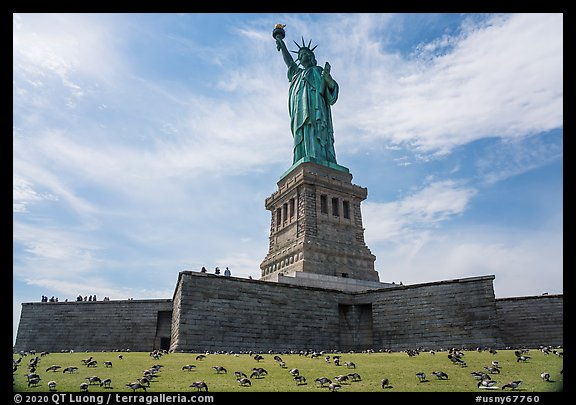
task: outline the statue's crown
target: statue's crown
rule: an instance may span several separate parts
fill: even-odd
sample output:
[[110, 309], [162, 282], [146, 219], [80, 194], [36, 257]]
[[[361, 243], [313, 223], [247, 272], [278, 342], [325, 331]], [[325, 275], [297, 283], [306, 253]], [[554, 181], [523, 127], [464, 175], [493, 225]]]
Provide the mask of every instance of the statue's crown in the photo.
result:
[[292, 41], [298, 46], [298, 50], [292, 50], [291, 52], [298, 54], [302, 51], [307, 51], [311, 53], [314, 53], [314, 51], [318, 45], [316, 45], [312, 48], [310, 48], [311, 43], [311, 39], [308, 44], [309, 45], [305, 45], [304, 39], [302, 36], [302, 46], [300, 46], [296, 41]]

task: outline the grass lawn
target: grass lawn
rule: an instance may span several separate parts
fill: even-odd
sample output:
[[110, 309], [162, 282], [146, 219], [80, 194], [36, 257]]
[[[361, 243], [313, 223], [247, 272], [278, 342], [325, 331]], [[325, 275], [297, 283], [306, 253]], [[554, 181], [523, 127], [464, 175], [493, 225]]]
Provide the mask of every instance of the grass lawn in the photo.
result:
[[[518, 362], [513, 350], [500, 350], [495, 354], [485, 351], [464, 351], [465, 367], [453, 364], [448, 357], [448, 352], [423, 352], [411, 357], [405, 352], [381, 353], [340, 353], [341, 365], [334, 365], [332, 352], [314, 358], [297, 354], [278, 354], [286, 364], [283, 368], [274, 358], [274, 354], [262, 353], [263, 359], [258, 361], [248, 354], [207, 354], [204, 359], [196, 359], [197, 353], [169, 353], [156, 360], [148, 353], [136, 352], [95, 352], [51, 353], [41, 356], [36, 372], [40, 377], [39, 385], [28, 386], [28, 363], [35, 355], [24, 356], [13, 376], [13, 391], [18, 392], [49, 392], [48, 382], [52, 380], [58, 383], [54, 392], [79, 392], [81, 383], [88, 382], [87, 377], [97, 376], [102, 380], [109, 378], [113, 381], [109, 388], [95, 384], [89, 385], [88, 392], [133, 392], [126, 385], [142, 377], [144, 371], [156, 364], [163, 365], [146, 392], [197, 392], [196, 388], [189, 387], [193, 382], [201, 380], [206, 382], [209, 392], [321, 392], [329, 390], [327, 383], [322, 388], [315, 380], [323, 376], [337, 383], [335, 376], [359, 373], [360, 379], [356, 381], [349, 380], [341, 383], [340, 392], [485, 392], [490, 390], [477, 388], [478, 381], [470, 372], [485, 370], [493, 360], [498, 361], [501, 372], [489, 375], [498, 383], [493, 391], [502, 392], [502, 386], [510, 381], [522, 380], [517, 392], [563, 392], [563, 358], [554, 354], [545, 354], [537, 349], [531, 349], [526, 355], [531, 357], [525, 362]], [[253, 367], [262, 367], [268, 372], [262, 376], [249, 378], [251, 384], [241, 385], [233, 372], [240, 371], [251, 377]], [[299, 384], [295, 382], [289, 370], [297, 368], [307, 382]], [[81, 360], [91, 357], [98, 362], [95, 367], [87, 367]], [[442, 371], [448, 374], [448, 379], [442, 380], [433, 375], [433, 371]], [[70, 366], [79, 367], [75, 373], [62, 373], [63, 369]], [[380, 382], [384, 377], [389, 379], [391, 387], [383, 389]], [[422, 383], [415, 375], [423, 371], [427, 376]], [[543, 372], [550, 373], [550, 381], [545, 381], [540, 377]], [[52, 365], [62, 366], [58, 371], [45, 371]], [[215, 372], [214, 366], [223, 366], [227, 372]], [[181, 369], [188, 364], [196, 366], [189, 371]], [[104, 361], [112, 361], [112, 367], [105, 367]], [[349, 361], [355, 364], [355, 368], [343, 365]], [[14, 354], [13, 359], [21, 358], [20, 354]], [[330, 356], [329, 363], [324, 359], [326, 355]]]

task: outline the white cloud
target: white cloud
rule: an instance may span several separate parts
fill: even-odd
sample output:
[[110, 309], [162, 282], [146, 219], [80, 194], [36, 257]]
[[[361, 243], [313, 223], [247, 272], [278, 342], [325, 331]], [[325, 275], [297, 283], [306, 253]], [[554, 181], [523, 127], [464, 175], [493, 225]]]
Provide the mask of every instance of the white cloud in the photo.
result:
[[[113, 46], [118, 40], [113, 24], [105, 24], [98, 15], [94, 14], [15, 14], [13, 30], [13, 56], [14, 74], [33, 80], [37, 87], [51, 76], [56, 76], [74, 97], [81, 97], [84, 93], [80, 78], [86, 75], [99, 80], [118, 76], [123, 70], [120, 63], [122, 59]], [[114, 19], [108, 14], [107, 19]]]
[[[496, 16], [486, 25], [469, 27], [457, 38], [442, 38], [454, 45], [448, 51], [424, 62], [416, 56], [412, 60], [385, 54], [380, 48], [372, 47], [370, 53], [360, 53], [351, 48], [355, 41], [339, 43], [339, 48], [345, 47], [344, 54], [355, 56], [333, 62], [333, 73], [348, 97], [340, 99], [340, 114], [335, 117], [335, 125], [339, 126], [339, 134], [343, 142], [352, 146], [357, 143], [357, 133], [364, 134], [362, 145], [370, 145], [369, 140], [385, 140], [411, 147], [426, 153], [448, 154], [454, 147], [485, 137], [513, 138], [561, 127], [563, 122], [563, 14], [515, 14], [508, 16]], [[369, 45], [373, 38], [363, 38]], [[354, 73], [360, 70], [364, 71], [362, 75]], [[437, 45], [434, 39], [430, 46]], [[360, 31], [368, 36], [370, 32]]]
[[32, 225], [16, 220], [13, 224], [13, 240], [15, 244], [19, 244], [28, 262], [24, 267], [21, 263], [15, 265], [13, 270], [16, 277], [23, 278], [44, 273], [50, 274], [56, 277], [88, 272], [97, 264], [94, 257], [98, 247], [94, 242], [90, 242], [85, 229], [72, 229], [64, 230]]
[[[39, 174], [47, 163], [51, 174], [67, 172], [77, 179], [118, 193], [143, 194], [157, 181], [174, 190], [181, 187], [181, 182], [207, 175], [238, 174], [285, 160], [288, 167], [291, 158], [281, 150], [290, 150], [291, 139], [285, 99], [289, 82], [273, 80], [274, 71], [255, 61], [237, 66], [216, 80], [210, 75], [216, 90], [206, 97], [192, 89], [140, 76], [138, 66], [133, 66], [119, 48], [119, 40], [109, 38], [121, 29], [113, 24], [121, 18], [107, 16], [111, 21], [95, 16], [39, 15], [15, 16], [18, 23], [14, 29], [15, 106], [23, 107], [15, 111], [15, 119], [20, 125], [21, 138], [15, 151], [16, 171], [27, 170], [29, 182], [33, 171]], [[59, 77], [61, 83], [82, 82], [85, 87], [93, 89], [92, 97], [72, 102], [69, 97], [71, 93], [58, 89], [37, 91], [30, 88], [33, 79], [37, 81], [36, 87], [45, 87], [50, 76]], [[77, 114], [63, 113], [57, 106], [67, 105], [77, 110]], [[106, 115], [94, 114], [93, 110], [102, 111], [102, 105], [106, 105]], [[113, 122], [109, 118], [122, 114], [121, 122]], [[99, 65], [110, 62], [110, 66], [102, 71]], [[167, 36], [166, 40], [175, 41], [175, 36]], [[224, 57], [231, 52], [222, 50]], [[46, 173], [42, 180], [48, 181]], [[33, 114], [25, 113], [29, 108]]]
[[475, 165], [482, 181], [486, 184], [492, 184], [543, 166], [563, 157], [563, 143], [562, 134], [554, 136], [535, 136], [518, 139], [506, 139], [491, 146], [476, 160]]
[[544, 226], [529, 233], [513, 229], [499, 229], [495, 227], [471, 228], [464, 230], [440, 230], [417, 232], [414, 239], [407, 241], [403, 239], [397, 242], [367, 244], [377, 257], [376, 265], [382, 281], [401, 281], [405, 284], [410, 284], [477, 276], [495, 275], [494, 288], [496, 297], [539, 295], [543, 293], [562, 294], [563, 245], [561, 227], [557, 222]]
[[[77, 213], [89, 214], [95, 211], [95, 205], [81, 196], [77, 192], [65, 178], [58, 173], [57, 167], [59, 163], [58, 159], [62, 157], [61, 152], [66, 158], [66, 142], [62, 140], [61, 135], [57, 133], [49, 133], [38, 137], [37, 142], [29, 142], [21, 137], [14, 137], [13, 161], [14, 183], [13, 202], [16, 212], [22, 212], [27, 205], [41, 201], [49, 201], [64, 202]], [[82, 160], [77, 167], [82, 167], [89, 160]], [[78, 175], [78, 170], [70, 170], [71, 174]], [[50, 152], [56, 149], [56, 153], [51, 156]], [[40, 193], [36, 190], [45, 190]], [[48, 141], [45, 145], [44, 141]]]
[[57, 198], [53, 195], [49, 193], [39, 193], [35, 190], [30, 182], [19, 176], [13, 176], [13, 212], [18, 212], [23, 213], [27, 211], [27, 205], [30, 203], [45, 200], [56, 200]]
[[430, 229], [442, 222], [461, 214], [465, 211], [472, 197], [476, 194], [476, 190], [461, 185], [451, 180], [432, 182], [424, 188], [400, 200], [387, 203], [365, 202], [362, 207], [364, 223], [371, 225], [366, 230], [366, 240], [370, 243], [384, 241], [394, 241], [410, 239], [415, 230]]

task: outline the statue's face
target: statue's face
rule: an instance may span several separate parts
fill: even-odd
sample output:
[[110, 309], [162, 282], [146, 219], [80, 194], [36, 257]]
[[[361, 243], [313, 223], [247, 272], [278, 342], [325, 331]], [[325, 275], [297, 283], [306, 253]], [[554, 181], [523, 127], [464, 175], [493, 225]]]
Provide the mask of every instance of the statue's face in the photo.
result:
[[303, 67], [310, 67], [315, 65], [315, 59], [314, 54], [310, 51], [306, 49], [302, 49], [298, 54], [298, 58]]

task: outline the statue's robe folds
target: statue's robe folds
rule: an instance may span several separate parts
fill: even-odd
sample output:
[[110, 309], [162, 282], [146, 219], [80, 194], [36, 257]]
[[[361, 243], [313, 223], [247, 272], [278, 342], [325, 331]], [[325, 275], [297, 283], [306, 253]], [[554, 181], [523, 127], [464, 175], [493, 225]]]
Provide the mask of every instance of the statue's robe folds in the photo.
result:
[[336, 163], [334, 144], [332, 120], [330, 106], [336, 102], [338, 97], [338, 85], [336, 81], [332, 90], [323, 84], [322, 72], [323, 68], [318, 65], [303, 69], [293, 63], [288, 70], [288, 77], [290, 81], [289, 98], [289, 111], [291, 119], [291, 128], [294, 139], [294, 163], [305, 157], [310, 157], [322, 161]]

